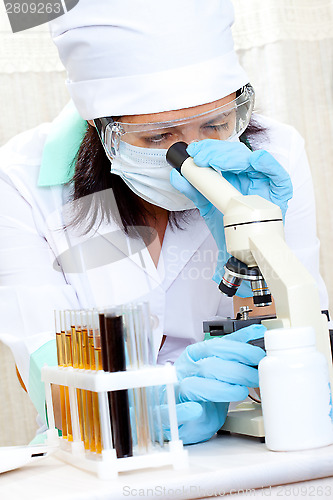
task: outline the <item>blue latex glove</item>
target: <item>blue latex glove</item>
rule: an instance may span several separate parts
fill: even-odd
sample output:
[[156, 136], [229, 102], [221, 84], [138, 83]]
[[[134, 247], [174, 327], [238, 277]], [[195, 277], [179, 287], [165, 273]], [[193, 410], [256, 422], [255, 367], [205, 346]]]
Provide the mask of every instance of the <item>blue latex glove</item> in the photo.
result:
[[[263, 325], [252, 325], [225, 336], [196, 343], [188, 346], [175, 363], [179, 383], [176, 389], [176, 404], [180, 439], [186, 444], [196, 443], [208, 440], [220, 429], [224, 422], [228, 411], [229, 401], [240, 401], [246, 398], [248, 394], [248, 387], [259, 387], [257, 364], [265, 356], [265, 352], [260, 348], [246, 343], [250, 340], [263, 337], [266, 329]], [[170, 432], [167, 416], [163, 408], [162, 417], [165, 438], [170, 440]]]
[[[274, 158], [271, 154], [263, 150], [251, 151], [244, 143], [207, 139], [202, 141], [192, 143], [187, 147], [187, 151], [193, 158], [195, 163], [201, 167], [211, 167], [222, 173], [223, 177], [244, 195], [259, 195], [276, 204], [281, 208], [283, 219], [284, 219], [288, 204], [288, 200], [292, 198], [293, 190], [289, 175], [285, 170]], [[229, 256], [226, 250], [222, 213], [215, 207], [175, 169], [171, 170], [170, 181], [173, 186], [194, 202], [203, 217], [217, 244], [219, 253], [216, 269], [213, 279], [219, 284], [224, 273], [223, 267]], [[242, 295], [240, 289], [237, 295]], [[248, 293], [244, 295], [253, 295]]]

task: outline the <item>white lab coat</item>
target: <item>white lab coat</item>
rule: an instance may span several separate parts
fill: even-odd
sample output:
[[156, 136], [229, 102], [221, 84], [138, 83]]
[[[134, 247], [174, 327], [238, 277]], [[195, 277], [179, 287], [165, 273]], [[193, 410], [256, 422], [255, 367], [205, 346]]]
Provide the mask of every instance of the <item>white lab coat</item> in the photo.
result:
[[[187, 345], [203, 338], [202, 321], [215, 315], [232, 316], [232, 301], [220, 293], [211, 278], [215, 270], [216, 245], [202, 218], [194, 210], [183, 230], [166, 228], [160, 260], [156, 269], [146, 248], [132, 254], [128, 249], [133, 242], [127, 240], [119, 246], [110, 235], [118, 229], [115, 223], [105, 224], [87, 236], [104, 235], [103, 256], [108, 249], [118, 252], [117, 257], [110, 257], [110, 262], [82, 273], [70, 273], [68, 266], [62, 269], [55, 264], [55, 259], [71, 246], [89, 240], [85, 237], [61, 229], [63, 205], [68, 201], [70, 186], [39, 188], [37, 184], [43, 146], [50, 129], [50, 124], [44, 124], [12, 139], [0, 151], [0, 338], [12, 348], [18, 368], [27, 387], [30, 355], [54, 336], [53, 309], [103, 307], [135, 300], [148, 300], [153, 318], [154, 336], [158, 350], [163, 334], [168, 337], [159, 354], [159, 362], [176, 359]], [[302, 137], [292, 128], [259, 116], [258, 118], [267, 129], [266, 137], [261, 140], [261, 147], [271, 152], [290, 174], [295, 193], [289, 204], [285, 224], [286, 242], [313, 275], [319, 287], [322, 309], [328, 309], [326, 289], [319, 273], [319, 244], [316, 234], [315, 208], [312, 182]]]

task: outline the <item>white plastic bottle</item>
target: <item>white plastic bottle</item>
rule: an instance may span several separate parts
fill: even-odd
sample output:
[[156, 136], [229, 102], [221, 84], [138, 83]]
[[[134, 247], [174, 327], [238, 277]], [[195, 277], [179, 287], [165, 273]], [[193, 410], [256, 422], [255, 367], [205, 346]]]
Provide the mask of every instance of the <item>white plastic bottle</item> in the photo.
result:
[[265, 346], [267, 355], [259, 364], [259, 380], [265, 431], [265, 439], [267, 447], [274, 451], [287, 451], [309, 449], [325, 446], [333, 443], [332, 403], [327, 362], [324, 356], [316, 350], [315, 341], [315, 333], [313, 327], [301, 327], [270, 330], [265, 332]]

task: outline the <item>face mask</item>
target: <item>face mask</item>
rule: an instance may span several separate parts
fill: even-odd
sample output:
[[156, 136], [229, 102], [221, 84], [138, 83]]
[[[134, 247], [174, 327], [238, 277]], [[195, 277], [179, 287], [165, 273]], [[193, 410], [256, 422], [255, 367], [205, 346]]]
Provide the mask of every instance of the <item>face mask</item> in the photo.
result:
[[160, 149], [143, 148], [131, 145], [125, 142], [121, 141], [119, 147], [119, 155], [112, 160], [111, 173], [120, 176], [131, 190], [146, 201], [170, 211], [179, 211], [196, 208], [192, 201], [190, 200], [172, 186], [169, 179], [172, 168], [166, 161], [166, 150]]

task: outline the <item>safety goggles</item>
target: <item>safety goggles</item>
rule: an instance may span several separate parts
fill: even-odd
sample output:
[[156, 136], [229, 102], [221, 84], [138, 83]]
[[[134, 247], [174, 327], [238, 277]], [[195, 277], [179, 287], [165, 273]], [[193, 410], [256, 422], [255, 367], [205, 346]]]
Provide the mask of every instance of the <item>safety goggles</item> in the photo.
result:
[[121, 153], [120, 142], [123, 141], [129, 144], [143, 148], [162, 149], [167, 149], [176, 142], [183, 141], [188, 143], [205, 139], [231, 140], [241, 135], [248, 126], [254, 105], [254, 89], [248, 84], [237, 92], [235, 99], [217, 108], [193, 116], [162, 122], [140, 123], [126, 123], [119, 119], [115, 120], [111, 117], [98, 118], [94, 120], [99, 135], [108, 156], [111, 160]]

